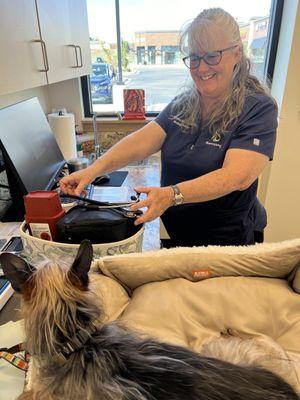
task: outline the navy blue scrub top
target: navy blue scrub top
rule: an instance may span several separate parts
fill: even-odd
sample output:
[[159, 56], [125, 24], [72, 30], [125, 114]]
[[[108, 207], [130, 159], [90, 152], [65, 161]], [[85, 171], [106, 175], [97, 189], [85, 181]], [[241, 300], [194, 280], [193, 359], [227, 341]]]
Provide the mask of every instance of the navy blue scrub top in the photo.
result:
[[[161, 160], [162, 164], [161, 179], [161, 186], [167, 186], [177, 184], [184, 181], [194, 179], [222, 167], [227, 149], [236, 148], [250, 150], [266, 155], [272, 161], [276, 137], [277, 119], [277, 108], [270, 98], [261, 94], [254, 94], [247, 97], [241, 114], [227, 133], [222, 135], [219, 141], [214, 141], [210, 129], [199, 127], [194, 133], [184, 132], [172, 118], [171, 109], [171, 103], [161, 112], [155, 120], [162, 128], [167, 135], [161, 150]], [[255, 230], [262, 231], [267, 223], [266, 212], [256, 197], [258, 180], [244, 191], [235, 191], [223, 197], [207, 202], [192, 203], [170, 208], [163, 214], [162, 219], [167, 230], [175, 245], [179, 246], [206, 245], [210, 244], [221, 245], [235, 245], [252, 244], [254, 240], [253, 235]]]

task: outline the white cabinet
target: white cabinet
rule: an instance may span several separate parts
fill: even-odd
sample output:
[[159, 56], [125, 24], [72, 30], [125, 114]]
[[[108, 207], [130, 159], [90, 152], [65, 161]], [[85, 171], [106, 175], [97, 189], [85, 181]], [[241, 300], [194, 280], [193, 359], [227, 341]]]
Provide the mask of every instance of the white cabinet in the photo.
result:
[[38, 17], [40, 22], [41, 32], [41, 37], [45, 44], [49, 68], [47, 72], [48, 83], [52, 83], [87, 74], [91, 72], [91, 61], [89, 43], [88, 23], [87, 18], [86, 4], [85, 0], [59, 0], [54, 1], [44, 0], [37, 0]]
[[86, 0], [1, 0], [0, 7], [0, 95], [35, 87], [89, 74], [91, 70], [91, 62], [86, 4]]
[[40, 41], [40, 37], [37, 17], [35, 4], [35, 0], [1, 0], [0, 5], [0, 94], [4, 94], [18, 91], [43, 85], [47, 83], [47, 78], [45, 70], [44, 55], [44, 46]]
[[89, 37], [88, 16], [87, 13], [86, 0], [72, 0], [71, 2], [72, 6], [70, 12], [72, 24], [71, 27], [71, 36], [73, 40], [77, 47], [78, 52], [78, 56], [79, 68], [75, 70], [75, 74], [86, 75], [90, 74], [92, 71], [90, 44]]

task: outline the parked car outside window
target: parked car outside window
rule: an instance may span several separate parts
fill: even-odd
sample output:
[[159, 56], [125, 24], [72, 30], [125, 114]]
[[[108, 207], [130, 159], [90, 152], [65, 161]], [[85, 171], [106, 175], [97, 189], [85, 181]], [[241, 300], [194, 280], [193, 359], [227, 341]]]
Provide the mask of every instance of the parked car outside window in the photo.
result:
[[116, 74], [113, 68], [110, 64], [106, 63], [92, 63], [92, 69], [93, 73], [90, 76], [90, 81], [92, 98], [94, 103], [112, 103], [112, 88], [115, 81]]

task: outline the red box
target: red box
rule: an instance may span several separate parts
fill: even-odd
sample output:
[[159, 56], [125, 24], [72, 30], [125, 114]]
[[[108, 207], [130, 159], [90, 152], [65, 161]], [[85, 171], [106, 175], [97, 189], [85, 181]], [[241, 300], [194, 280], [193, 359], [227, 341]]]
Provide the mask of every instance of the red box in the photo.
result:
[[123, 91], [124, 103], [124, 115], [123, 119], [126, 120], [144, 120], [145, 118], [145, 94], [143, 89], [124, 89]]
[[62, 207], [57, 191], [34, 191], [24, 196], [25, 216], [26, 223], [28, 224], [31, 235], [46, 240], [51, 240], [55, 241], [57, 238], [57, 231], [56, 222], [64, 216], [65, 212]]

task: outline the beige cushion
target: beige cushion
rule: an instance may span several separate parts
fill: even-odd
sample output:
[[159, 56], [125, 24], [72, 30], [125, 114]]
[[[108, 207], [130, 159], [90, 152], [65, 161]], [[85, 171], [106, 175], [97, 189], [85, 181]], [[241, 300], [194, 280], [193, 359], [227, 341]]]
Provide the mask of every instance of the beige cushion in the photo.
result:
[[103, 309], [105, 313], [105, 321], [112, 321], [118, 319], [130, 301], [130, 299], [124, 288], [114, 280], [108, 277], [92, 272], [89, 277], [90, 281], [91, 290], [99, 297], [102, 303]]
[[221, 332], [225, 332], [228, 328], [250, 336], [267, 336], [274, 340], [285, 352], [290, 360], [290, 368], [299, 375], [295, 382], [300, 382], [300, 295], [294, 292], [285, 280], [272, 278], [248, 277], [221, 277], [198, 282], [192, 282], [181, 278], [149, 283], [139, 287], [133, 292], [131, 301], [125, 309], [120, 319], [125, 325], [134, 330], [162, 341], [184, 346], [200, 353], [202, 346], [219, 337]]
[[[108, 257], [95, 261], [94, 270], [98, 269], [110, 283], [106, 299], [113, 315], [119, 315], [119, 320], [129, 327], [141, 333], [168, 342], [185, 346], [200, 352], [203, 345], [219, 337], [220, 333], [229, 328], [250, 336], [265, 336], [274, 340], [292, 360], [292, 365], [298, 372], [300, 383], [300, 285], [299, 261], [300, 257], [300, 239], [280, 243], [266, 244], [244, 247], [206, 247], [182, 248]], [[126, 293], [132, 294], [130, 299]], [[111, 281], [115, 281], [114, 287]]]
[[196, 350], [200, 350], [201, 346], [229, 328], [252, 335], [259, 334], [267, 335], [277, 341], [286, 351], [300, 351], [300, 296], [293, 291], [284, 280], [271, 278], [223, 277], [193, 283], [184, 279], [174, 279], [162, 282], [149, 283], [135, 290], [129, 303], [121, 317], [128, 325], [163, 340], [186, 345]]
[[300, 250], [300, 238], [279, 243], [266, 243], [253, 246], [226, 247], [216, 246], [185, 248], [179, 248], [132, 254], [118, 255], [97, 260], [95, 264], [103, 274], [118, 280], [126, 287], [134, 289], [143, 284], [155, 281], [163, 281], [167, 279], [184, 278], [194, 282], [212, 277], [223, 276], [259, 276], [284, 278], [291, 274], [293, 278], [293, 283], [294, 290], [300, 293], [300, 274], [299, 270]]

